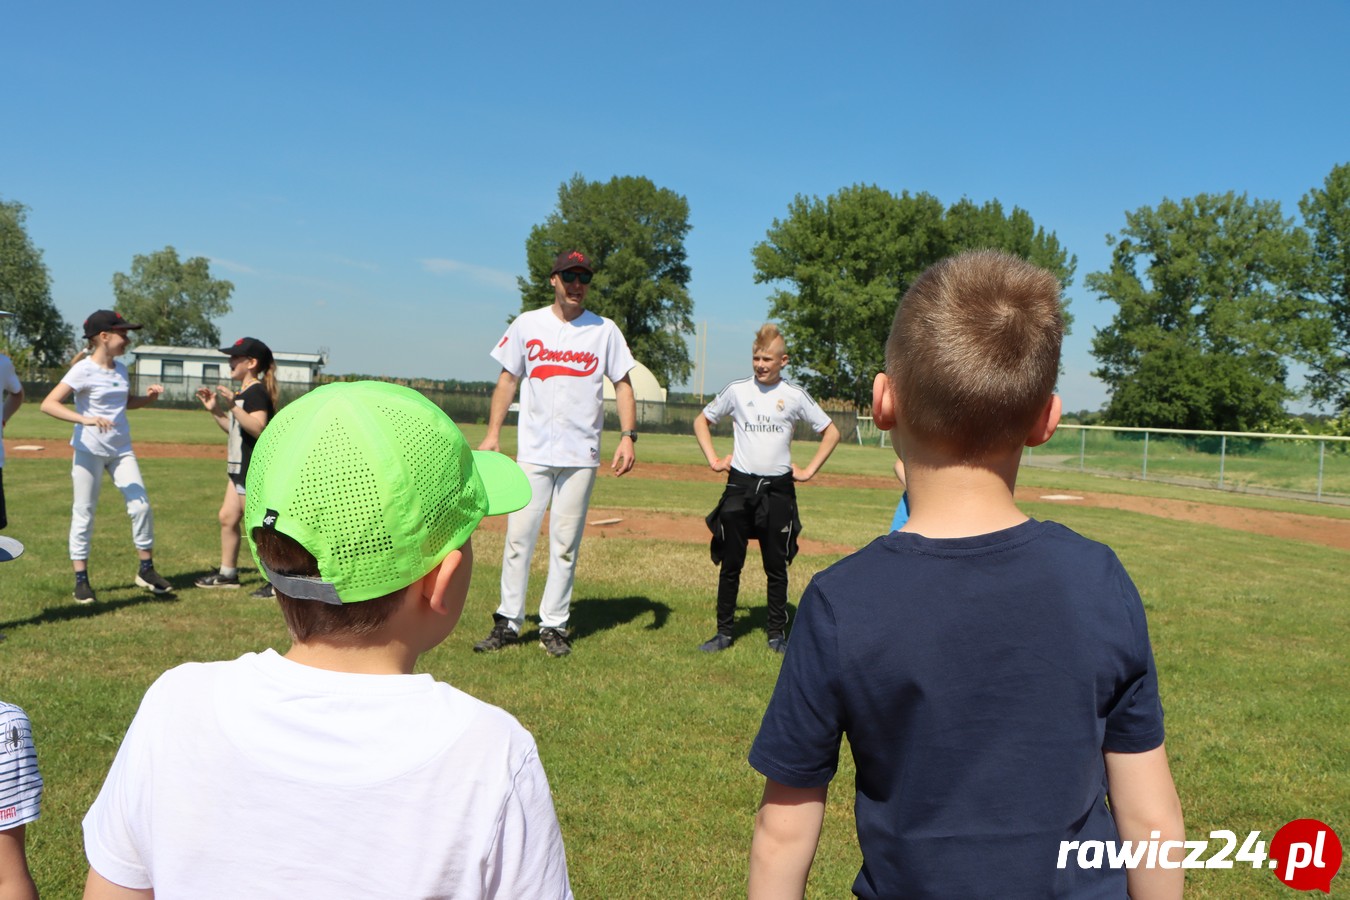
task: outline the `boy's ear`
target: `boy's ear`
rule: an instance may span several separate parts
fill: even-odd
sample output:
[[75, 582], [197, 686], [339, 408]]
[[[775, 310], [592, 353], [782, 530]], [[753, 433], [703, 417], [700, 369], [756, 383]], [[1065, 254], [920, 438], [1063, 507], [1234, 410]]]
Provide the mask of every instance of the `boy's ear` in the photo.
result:
[[1024, 444], [1028, 447], [1034, 447], [1045, 443], [1053, 436], [1061, 419], [1062, 409], [1062, 402], [1060, 396], [1056, 394], [1051, 396], [1045, 406], [1035, 419]]
[[873, 390], [873, 420], [878, 429], [885, 431], [889, 431], [895, 427], [896, 419], [893, 398], [888, 377], [885, 373], [879, 373], [874, 377]]
[[456, 550], [451, 552], [421, 580], [420, 587], [422, 596], [434, 612], [443, 615], [451, 611], [447, 601], [452, 578], [464, 559], [463, 550]]

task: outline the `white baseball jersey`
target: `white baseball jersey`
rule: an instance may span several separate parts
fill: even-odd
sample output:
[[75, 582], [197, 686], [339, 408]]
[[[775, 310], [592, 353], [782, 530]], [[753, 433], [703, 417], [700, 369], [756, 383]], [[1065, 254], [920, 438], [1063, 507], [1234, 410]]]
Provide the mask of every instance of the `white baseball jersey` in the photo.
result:
[[103, 433], [95, 426], [75, 425], [71, 445], [99, 456], [118, 456], [132, 451], [129, 424], [125, 414], [130, 388], [129, 372], [121, 362], [115, 362], [112, 369], [104, 368], [88, 357], [74, 364], [61, 381], [72, 388], [77, 414], [107, 418], [113, 422], [113, 429]]
[[552, 467], [599, 467], [600, 432], [603, 426], [603, 377], [618, 382], [636, 365], [623, 336], [613, 321], [587, 310], [569, 323], [556, 316], [551, 306], [522, 313], [510, 325], [491, 355], [507, 371], [521, 380], [517, 461]]
[[781, 379], [773, 385], [763, 385], [751, 377], [729, 383], [703, 410], [703, 415], [714, 425], [724, 416], [730, 415], [734, 425], [733, 468], [747, 474], [775, 477], [791, 471], [790, 445], [795, 421], [804, 420], [819, 434], [833, 422], [806, 391]]
[[[8, 356], [0, 353], [0, 406], [7, 394], [18, 394], [22, 389], [22, 385], [17, 375], [12, 362]], [[4, 454], [3, 443], [0, 441], [0, 467], [4, 462]], [[3, 430], [3, 423], [0, 421], [0, 435]]]
[[37, 767], [37, 761], [28, 718], [20, 707], [0, 701], [0, 830], [7, 830], [34, 821], [39, 817], [43, 783]]

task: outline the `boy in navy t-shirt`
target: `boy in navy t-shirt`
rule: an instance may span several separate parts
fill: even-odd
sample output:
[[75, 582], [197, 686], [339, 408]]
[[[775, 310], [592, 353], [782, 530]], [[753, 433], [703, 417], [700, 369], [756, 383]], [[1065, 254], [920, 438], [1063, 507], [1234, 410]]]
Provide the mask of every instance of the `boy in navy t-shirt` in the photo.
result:
[[802, 897], [819, 836], [828, 785], [836, 772], [841, 737], [847, 735], [856, 765], [856, 821], [863, 862], [852, 890], [867, 897], [1180, 897], [1181, 868], [1081, 868], [1072, 852], [1061, 869], [1061, 841], [1185, 840], [1181, 810], [1166, 758], [1161, 704], [1142, 602], [1113, 551], [1054, 523], [1029, 520], [1012, 502], [1021, 449], [1048, 441], [1059, 421], [1060, 401], [1054, 394], [1062, 333], [1059, 281], [1042, 269], [1001, 253], [980, 250], [940, 262], [917, 279], [897, 309], [887, 347], [887, 371], [874, 384], [874, 417], [892, 436], [906, 467], [912, 515], [906, 525], [815, 576], [801, 601], [794, 637], [749, 760], [767, 778], [750, 854], [750, 897]]

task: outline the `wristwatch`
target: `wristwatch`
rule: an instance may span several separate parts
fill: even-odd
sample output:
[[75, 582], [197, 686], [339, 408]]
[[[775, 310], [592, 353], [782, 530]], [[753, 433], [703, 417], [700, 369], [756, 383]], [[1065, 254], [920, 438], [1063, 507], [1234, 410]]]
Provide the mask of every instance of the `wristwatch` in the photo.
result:
[[638, 432], [634, 430], [625, 430], [620, 432], [621, 437], [624, 436], [628, 437], [635, 443], [638, 438]]

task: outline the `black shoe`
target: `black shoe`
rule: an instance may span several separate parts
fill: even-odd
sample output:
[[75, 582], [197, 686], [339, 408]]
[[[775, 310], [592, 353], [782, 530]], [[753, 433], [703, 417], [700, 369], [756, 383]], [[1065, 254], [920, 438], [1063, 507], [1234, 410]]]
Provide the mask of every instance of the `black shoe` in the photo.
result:
[[155, 571], [153, 567], [140, 569], [135, 578], [136, 584], [156, 594], [166, 594], [172, 592], [172, 585]]
[[237, 589], [241, 586], [237, 575], [229, 576], [228, 577], [218, 572], [196, 579], [194, 583], [196, 587], [202, 588], [219, 589]]
[[571, 649], [566, 629], [544, 627], [546, 628], [541, 628], [539, 642], [549, 655], [555, 657], [562, 657], [570, 654]]
[[707, 653], [711, 653], [723, 651], [731, 647], [734, 641], [731, 636], [719, 633], [700, 645], [699, 650]]
[[257, 599], [275, 599], [275, 594], [274, 589], [270, 583], [266, 583], [260, 588], [250, 593], [250, 597]]
[[774, 634], [769, 636], [767, 643], [768, 648], [772, 651], [778, 654], [785, 654], [787, 647], [787, 639], [781, 634]]
[[88, 580], [76, 582], [73, 596], [77, 603], [84, 605], [94, 603], [97, 599], [94, 591]]
[[474, 652], [492, 652], [519, 641], [519, 636], [509, 625], [505, 620], [497, 620], [488, 636], [474, 645]]

